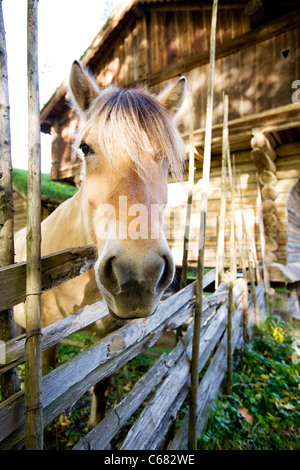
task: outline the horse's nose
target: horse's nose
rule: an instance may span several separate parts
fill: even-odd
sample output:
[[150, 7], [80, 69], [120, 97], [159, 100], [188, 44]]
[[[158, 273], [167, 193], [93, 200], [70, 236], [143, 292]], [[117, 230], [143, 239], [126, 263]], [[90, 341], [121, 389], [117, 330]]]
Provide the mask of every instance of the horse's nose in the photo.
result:
[[109, 289], [113, 293], [117, 294], [129, 285], [136, 283], [157, 294], [165, 290], [172, 281], [173, 275], [173, 265], [172, 258], [167, 255], [159, 256], [155, 255], [143, 260], [142, 265], [135, 261], [124, 256], [112, 256], [103, 260], [103, 263], [100, 263], [98, 275], [101, 283], [104, 287]]
[[108, 253], [100, 259], [95, 268], [99, 287], [111, 310], [115, 315], [128, 318], [129, 317], [145, 317], [151, 315], [156, 307], [159, 300], [162, 294], [172, 281], [174, 273], [174, 264], [172, 256], [168, 249], [160, 253], [154, 251], [150, 251], [143, 254], [133, 256], [131, 253]]

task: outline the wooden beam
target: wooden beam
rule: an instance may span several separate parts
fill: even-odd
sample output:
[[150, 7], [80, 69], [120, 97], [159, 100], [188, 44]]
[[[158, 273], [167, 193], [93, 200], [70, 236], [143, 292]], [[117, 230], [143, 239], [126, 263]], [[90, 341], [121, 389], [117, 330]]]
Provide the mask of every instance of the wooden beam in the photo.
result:
[[[85, 247], [79, 247], [68, 249], [49, 255], [43, 256], [41, 260], [41, 294], [52, 288], [64, 282], [69, 279], [73, 278], [92, 268], [96, 260], [95, 248], [93, 244]], [[6, 309], [25, 301], [26, 297], [26, 261], [5, 267], [0, 268], [0, 283], [2, 290], [0, 300], [0, 310]]]
[[[270, 133], [287, 129], [292, 128], [300, 127], [300, 103], [294, 103], [258, 113], [231, 120], [228, 122], [229, 134], [229, 140], [232, 148], [231, 142], [240, 140], [242, 142], [248, 140], [250, 149], [250, 143], [253, 136], [252, 128], [260, 128], [260, 133]], [[213, 126], [212, 131], [212, 150], [221, 152], [222, 144], [222, 132], [223, 124], [221, 123]], [[196, 147], [203, 146], [205, 134], [205, 128], [201, 128], [194, 131], [194, 144]], [[184, 134], [183, 138], [185, 142], [188, 142], [189, 134]]]
[[264, 171], [262, 170], [267, 170], [273, 173], [277, 172], [276, 171], [276, 166], [269, 156], [262, 150], [256, 148], [250, 152], [251, 157], [255, 165], [259, 170]]
[[277, 157], [276, 151], [273, 148], [269, 140], [263, 133], [259, 132], [260, 133], [255, 134], [253, 138], [251, 140], [251, 147], [254, 149], [259, 149], [273, 161], [275, 161]]

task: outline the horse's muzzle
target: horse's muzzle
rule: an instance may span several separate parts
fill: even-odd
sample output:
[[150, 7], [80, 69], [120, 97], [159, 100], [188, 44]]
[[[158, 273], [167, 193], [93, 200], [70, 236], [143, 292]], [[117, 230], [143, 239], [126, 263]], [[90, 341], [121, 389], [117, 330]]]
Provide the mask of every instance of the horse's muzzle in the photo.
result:
[[168, 248], [161, 253], [150, 251], [135, 256], [131, 253], [107, 253], [98, 260], [95, 267], [95, 272], [98, 285], [101, 292], [108, 305], [109, 309], [116, 317], [124, 319], [146, 317], [150, 316], [155, 310], [163, 293], [172, 281], [174, 274], [174, 262]]

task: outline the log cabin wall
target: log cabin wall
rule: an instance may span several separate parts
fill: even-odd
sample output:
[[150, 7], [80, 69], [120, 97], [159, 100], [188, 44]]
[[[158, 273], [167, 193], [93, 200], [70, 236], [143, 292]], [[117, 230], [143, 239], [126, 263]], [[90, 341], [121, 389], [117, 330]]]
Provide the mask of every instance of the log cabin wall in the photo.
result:
[[[300, 12], [295, 2], [289, 2], [290, 7], [279, 2], [265, 1], [267, 13], [262, 24], [253, 26], [253, 19], [245, 14], [246, 1], [230, 2], [220, 0], [217, 25], [211, 178], [208, 208], [207, 243], [205, 262], [207, 266], [215, 266], [216, 250], [216, 221], [220, 211], [221, 142], [223, 109], [222, 100], [223, 90], [229, 95], [229, 131], [231, 152], [235, 154], [236, 167], [241, 179], [243, 200], [249, 232], [253, 230], [258, 254], [260, 258], [260, 241], [256, 203], [258, 174], [262, 192], [264, 217], [269, 262], [288, 263], [288, 203], [290, 192], [300, 175], [300, 117], [300, 98], [296, 103], [292, 102], [294, 80], [300, 79]], [[100, 33], [81, 60], [94, 74], [100, 86], [114, 85], [128, 87], [137, 84], [148, 85], [153, 92], [157, 92], [184, 73], [192, 89], [195, 112], [195, 143], [198, 153], [196, 160], [196, 177], [193, 230], [190, 248], [190, 263], [194, 264], [197, 256], [196, 233], [198, 229], [196, 213], [201, 195], [201, 175], [205, 122], [211, 12], [211, 2], [149, 1], [127, 1], [122, 14], [118, 12]], [[78, 122], [71, 109], [65, 105], [65, 90], [62, 86], [42, 110], [42, 129], [53, 134], [51, 179], [75, 183], [80, 173], [80, 165], [71, 163], [71, 147]], [[169, 213], [166, 227], [170, 244], [177, 264], [181, 265], [182, 253], [183, 227], [187, 190], [187, 183], [170, 183]], [[274, 166], [263, 168], [260, 164], [256, 147], [252, 145], [252, 139], [257, 133], [265, 135], [275, 151]], [[188, 147], [190, 117], [187, 99], [178, 120], [178, 126]], [[225, 264], [229, 265], [229, 248], [226, 242], [225, 251]], [[225, 235], [229, 241], [229, 227]]]
[[[276, 169], [271, 187], [273, 191], [270, 208], [270, 194], [262, 190], [264, 223], [268, 256], [268, 263], [289, 264], [299, 262], [300, 256], [300, 183], [300, 143], [298, 144], [282, 144], [277, 147]], [[234, 152], [236, 172], [241, 185], [243, 204], [243, 210], [247, 228], [249, 249], [252, 250], [254, 239], [258, 258], [261, 259], [260, 235], [257, 208], [257, 178], [258, 170], [251, 158], [251, 148]], [[173, 183], [169, 185], [169, 202], [166, 212], [165, 230], [167, 238], [177, 265], [181, 265], [183, 252], [182, 242], [184, 231], [188, 183]], [[205, 267], [216, 267], [217, 218], [220, 214], [221, 180], [221, 155], [214, 155], [212, 162], [208, 205], [205, 259]], [[192, 267], [197, 265], [199, 220], [199, 212], [201, 196], [201, 170], [196, 170], [190, 237], [189, 263]], [[230, 262], [230, 237], [231, 193], [228, 185], [226, 216], [224, 265], [229, 268]], [[241, 210], [238, 197], [236, 197], [236, 213], [237, 235], [240, 247], [242, 247], [242, 233]], [[263, 184], [261, 188], [267, 188]]]

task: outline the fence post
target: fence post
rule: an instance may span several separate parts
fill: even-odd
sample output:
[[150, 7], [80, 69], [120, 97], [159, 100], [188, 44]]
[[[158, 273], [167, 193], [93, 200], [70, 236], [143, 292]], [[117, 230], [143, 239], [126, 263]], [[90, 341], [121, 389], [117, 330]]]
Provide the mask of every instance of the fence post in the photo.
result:
[[[235, 241], [235, 188], [236, 184], [235, 169], [235, 165], [231, 163], [230, 153], [228, 144], [227, 158], [231, 190], [231, 218], [230, 241], [230, 277], [229, 286], [228, 309], [227, 334], [227, 375], [226, 386], [228, 396], [232, 390], [232, 318], [234, 306], [233, 303], [233, 291], [234, 283], [236, 280], [236, 272]], [[224, 105], [224, 115], [228, 113], [228, 96], [225, 94]]]
[[[7, 58], [4, 23], [2, 5], [2, 0], [0, 6], [0, 72], [1, 76], [0, 83], [0, 160], [1, 164], [0, 169], [0, 267], [6, 266], [14, 263], [14, 214], [13, 199], [12, 176], [11, 148], [10, 127], [10, 115], [8, 85]], [[8, 309], [0, 312], [0, 341], [2, 345], [9, 340], [14, 337], [14, 325], [13, 308]], [[20, 389], [17, 368], [13, 369], [1, 375], [1, 388], [2, 398], [6, 399], [16, 392]], [[5, 361], [5, 346], [3, 346], [2, 357]]]
[[190, 147], [189, 152], [189, 170], [188, 189], [187, 208], [185, 225], [184, 238], [184, 243], [182, 265], [182, 271], [180, 281], [180, 289], [185, 288], [187, 280], [188, 262], [189, 236], [190, 238], [190, 224], [192, 208], [193, 197], [194, 175], [194, 155], [195, 151], [194, 144], [194, 112], [192, 90], [191, 86], [189, 87], [190, 105], [190, 130], [189, 143]]
[[215, 289], [223, 282], [224, 270], [224, 256], [225, 234], [226, 203], [226, 175], [227, 171], [226, 166], [227, 155], [229, 150], [228, 147], [229, 143], [228, 128], [228, 108], [226, 114], [225, 109], [225, 96], [223, 96], [224, 112], [223, 124], [222, 143], [222, 158], [221, 181], [221, 203], [219, 221], [218, 227], [217, 246], [216, 260], [217, 264], [216, 274]]
[[41, 381], [42, 375], [41, 350], [41, 230], [40, 226], [41, 220], [41, 201], [40, 136], [39, 86], [38, 81], [38, 0], [28, 0], [27, 33], [27, 62], [28, 84], [28, 197], [27, 220], [27, 261], [26, 284], [26, 340], [25, 363], [25, 446], [27, 450], [43, 449], [43, 422]]
[[196, 297], [194, 326], [191, 369], [191, 387], [190, 400], [189, 419], [188, 448], [191, 450], [196, 450], [197, 444], [196, 426], [197, 418], [197, 396], [199, 377], [198, 369], [199, 361], [200, 339], [202, 304], [204, 266], [204, 258], [206, 234], [206, 219], [208, 195], [208, 191], [210, 172], [211, 150], [212, 122], [213, 101], [215, 58], [216, 28], [218, 0], [213, 0], [210, 43], [210, 63], [208, 81], [206, 121], [205, 141], [203, 171], [202, 194], [200, 212], [200, 221], [199, 240], [196, 287]]

